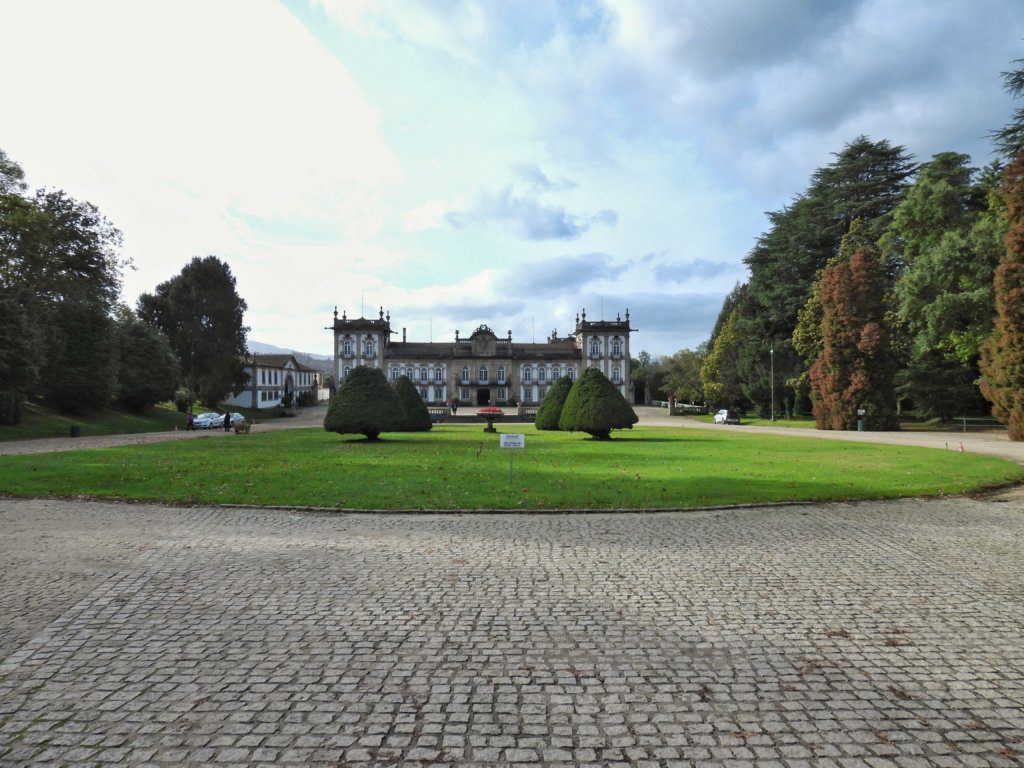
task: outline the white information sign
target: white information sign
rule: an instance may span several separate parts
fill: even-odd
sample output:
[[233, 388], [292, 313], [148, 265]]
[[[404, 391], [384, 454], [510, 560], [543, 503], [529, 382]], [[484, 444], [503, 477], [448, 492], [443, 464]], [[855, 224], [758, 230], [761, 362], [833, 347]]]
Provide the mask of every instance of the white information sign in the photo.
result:
[[510, 434], [502, 433], [500, 436], [500, 448], [522, 449], [525, 448], [525, 434]]

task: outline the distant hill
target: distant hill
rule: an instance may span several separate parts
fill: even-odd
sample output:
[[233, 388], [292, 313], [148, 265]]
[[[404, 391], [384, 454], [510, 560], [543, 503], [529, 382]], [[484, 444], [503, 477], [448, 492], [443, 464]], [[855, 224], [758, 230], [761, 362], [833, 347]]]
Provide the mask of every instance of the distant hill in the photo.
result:
[[248, 340], [247, 344], [249, 353], [262, 354], [289, 354], [294, 355], [297, 361], [301, 364], [327, 373], [331, 372], [333, 360], [331, 356], [302, 352], [296, 350], [284, 348], [252, 340]]

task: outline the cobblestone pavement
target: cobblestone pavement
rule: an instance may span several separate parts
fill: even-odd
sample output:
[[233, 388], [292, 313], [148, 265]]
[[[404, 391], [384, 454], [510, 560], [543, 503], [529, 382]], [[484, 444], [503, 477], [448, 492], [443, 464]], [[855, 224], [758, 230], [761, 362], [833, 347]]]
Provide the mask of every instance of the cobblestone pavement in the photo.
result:
[[1024, 751], [1024, 503], [952, 499], [628, 515], [350, 515], [0, 499], [0, 764], [163, 765], [208, 764], [663, 766], [1021, 766]]

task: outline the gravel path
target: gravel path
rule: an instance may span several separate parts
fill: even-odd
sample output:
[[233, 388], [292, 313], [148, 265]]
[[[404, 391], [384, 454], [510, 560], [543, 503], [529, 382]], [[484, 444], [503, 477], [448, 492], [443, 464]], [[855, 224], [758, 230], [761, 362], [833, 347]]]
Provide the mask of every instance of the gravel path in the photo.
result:
[[810, 428], [799, 428], [711, 424], [680, 416], [667, 416], [665, 409], [636, 406], [635, 410], [640, 418], [640, 423], [659, 426], [674, 426], [686, 429], [726, 430], [759, 434], [773, 434], [793, 437], [797, 436], [824, 439], [926, 447], [958, 451], [962, 442], [965, 451], [1005, 457], [1024, 465], [1024, 442], [1013, 442], [1009, 440], [1005, 431], [993, 431], [966, 433], [953, 431], [947, 432], [914, 432], [906, 431], [884, 432], [829, 431]]

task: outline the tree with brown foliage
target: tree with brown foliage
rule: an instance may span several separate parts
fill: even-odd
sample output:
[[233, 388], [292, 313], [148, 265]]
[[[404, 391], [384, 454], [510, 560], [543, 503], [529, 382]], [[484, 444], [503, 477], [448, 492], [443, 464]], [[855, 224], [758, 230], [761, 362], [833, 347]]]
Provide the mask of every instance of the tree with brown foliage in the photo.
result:
[[[821, 350], [810, 370], [811, 396], [818, 429], [854, 429], [858, 418], [864, 418], [869, 429], [898, 429], [894, 388], [895, 362], [891, 347], [886, 315], [884, 269], [875, 251], [852, 237], [845, 239], [841, 253], [823, 270], [818, 289], [821, 306]], [[858, 417], [858, 409], [864, 409], [865, 415]]]
[[992, 404], [993, 415], [1007, 426], [1010, 440], [1024, 441], [1024, 151], [1016, 154], [1004, 172], [1002, 194], [1007, 207], [1009, 229], [1005, 237], [1005, 251], [995, 272], [994, 285], [997, 316], [992, 334], [981, 346], [980, 369], [982, 373], [981, 386], [982, 393]]

